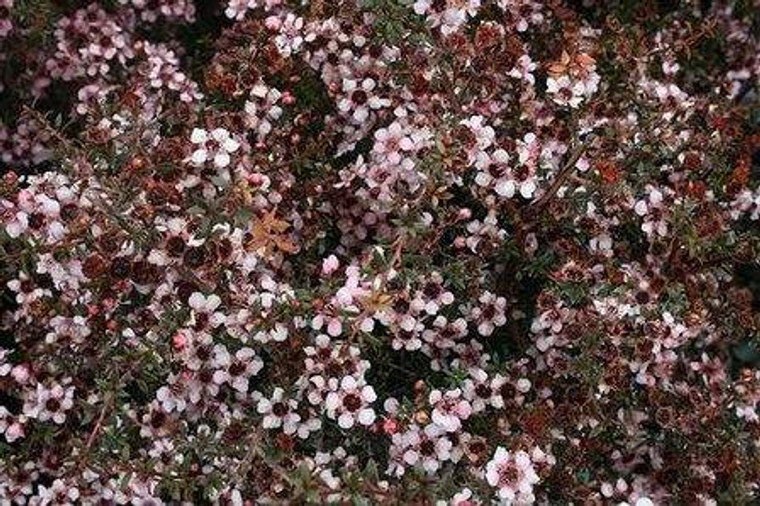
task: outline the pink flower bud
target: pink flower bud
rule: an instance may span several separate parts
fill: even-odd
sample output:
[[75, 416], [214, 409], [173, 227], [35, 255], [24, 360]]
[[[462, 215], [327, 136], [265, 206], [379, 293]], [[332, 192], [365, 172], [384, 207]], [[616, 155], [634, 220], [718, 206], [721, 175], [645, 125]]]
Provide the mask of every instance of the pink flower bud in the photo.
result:
[[329, 276], [338, 269], [339, 265], [339, 260], [335, 255], [331, 255], [324, 259], [322, 265], [322, 275], [326, 277]]
[[17, 183], [18, 179], [18, 175], [13, 171], [8, 171], [3, 177], [4, 182], [8, 185], [14, 185]]
[[177, 351], [181, 351], [186, 347], [188, 340], [184, 333], [178, 333], [173, 336], [172, 340], [172, 344], [173, 348]]
[[21, 437], [23, 437], [24, 433], [23, 427], [19, 422], [15, 422], [8, 426], [5, 434], [7, 442], [12, 442]]
[[396, 433], [398, 429], [398, 423], [395, 419], [389, 418], [384, 421], [382, 426], [383, 430], [386, 434], [391, 435]]
[[11, 375], [16, 382], [20, 384], [24, 384], [28, 382], [30, 376], [30, 372], [28, 366], [24, 365], [17, 365], [11, 370]]
[[268, 30], [273, 31], [279, 31], [282, 25], [282, 21], [278, 17], [274, 16], [269, 16], [265, 21], [265, 26]]

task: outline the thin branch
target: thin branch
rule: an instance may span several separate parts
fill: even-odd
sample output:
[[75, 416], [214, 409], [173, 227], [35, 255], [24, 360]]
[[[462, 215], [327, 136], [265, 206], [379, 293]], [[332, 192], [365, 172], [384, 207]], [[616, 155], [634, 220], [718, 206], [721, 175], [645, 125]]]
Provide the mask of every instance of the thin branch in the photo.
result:
[[586, 151], [588, 146], [582, 143], [574, 152], [569, 160], [562, 168], [559, 173], [545, 193], [531, 205], [527, 207], [526, 211], [530, 213], [530, 217], [525, 217], [527, 221], [534, 220], [544, 209], [573, 172], [576, 164]]
[[87, 463], [90, 450], [100, 432], [102, 426], [106, 416], [110, 410], [113, 398], [109, 395], [104, 401], [97, 420], [92, 430], [88, 436], [85, 444], [84, 449], [79, 461], [78, 466], [81, 470]]
[[103, 404], [103, 406], [100, 412], [99, 416], [93, 429], [88, 437], [85, 447], [85, 451], [89, 451], [89, 450], [98, 434], [101, 428], [103, 422], [108, 411], [110, 407], [110, 401]]

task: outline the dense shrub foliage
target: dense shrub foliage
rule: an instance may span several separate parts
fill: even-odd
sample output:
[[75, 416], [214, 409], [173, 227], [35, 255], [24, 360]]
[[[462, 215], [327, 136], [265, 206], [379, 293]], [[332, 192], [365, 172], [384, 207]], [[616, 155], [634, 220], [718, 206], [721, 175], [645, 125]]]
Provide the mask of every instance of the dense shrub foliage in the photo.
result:
[[0, 344], [0, 504], [426, 504], [462, 506], [481, 504], [746, 504], [758, 500], [760, 480], [760, 1], [583, 0], [115, 0], [90, 3], [65, 0], [0, 0], [0, 164], [0, 275], [3, 305]]

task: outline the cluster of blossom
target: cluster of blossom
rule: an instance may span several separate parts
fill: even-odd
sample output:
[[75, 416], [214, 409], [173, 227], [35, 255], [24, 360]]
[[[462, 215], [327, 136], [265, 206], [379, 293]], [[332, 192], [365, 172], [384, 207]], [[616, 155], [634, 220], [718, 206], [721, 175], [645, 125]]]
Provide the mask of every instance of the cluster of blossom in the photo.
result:
[[128, 6], [135, 9], [139, 14], [141, 20], [150, 23], [155, 23], [160, 17], [176, 22], [192, 22], [195, 18], [195, 4], [190, 0], [119, 0], [119, 4]]
[[563, 53], [560, 61], [548, 69], [551, 73], [546, 82], [547, 92], [555, 103], [573, 108], [577, 108], [583, 101], [591, 98], [597, 90], [600, 78], [595, 70], [594, 59], [585, 53], [577, 55], [575, 61], [571, 62], [570, 57], [567, 53]]
[[468, 0], [465, 2], [432, 2], [429, 0], [417, 0], [413, 6], [414, 12], [419, 15], [425, 15], [431, 26], [439, 28], [442, 35], [450, 35], [461, 29], [466, 23], [468, 18], [476, 16], [481, 6], [481, 0]]
[[122, 0], [81, 6], [0, 0], [0, 69], [4, 81], [0, 130], [0, 301], [0, 504], [291, 504], [623, 504], [751, 504], [760, 494], [760, 357], [757, 260], [760, 256], [760, 137], [756, 115], [760, 83], [759, 3], [722, 0], [692, 4], [510, 0], [319, 1], [263, 0]]
[[13, 23], [11, 17], [10, 18], [11, 9], [13, 9], [14, 4], [14, 0], [3, 0], [0, 3], [0, 38], [6, 37], [10, 32], [13, 28]]
[[268, 87], [262, 80], [250, 90], [250, 100], [246, 101], [244, 109], [246, 117], [246, 127], [256, 132], [258, 142], [262, 142], [273, 128], [272, 122], [277, 121], [283, 113], [283, 108], [277, 104], [281, 99], [283, 104], [293, 104], [293, 97], [290, 95], [283, 96], [276, 88]]
[[116, 19], [93, 3], [87, 8], [76, 11], [72, 16], [63, 18], [57, 23], [54, 35], [56, 39], [56, 52], [46, 63], [46, 69], [51, 78], [69, 81], [86, 76], [105, 76], [111, 71], [113, 64], [124, 65], [135, 56], [132, 37], [133, 21]]
[[196, 83], [190, 80], [186, 74], [180, 70], [179, 61], [175, 53], [162, 44], [154, 45], [148, 42], [135, 44], [137, 48], [142, 50], [145, 57], [146, 69], [139, 71], [149, 83], [152, 88], [159, 89], [164, 88], [179, 93], [181, 102], [191, 102], [203, 98]]
[[734, 219], [738, 219], [744, 215], [748, 215], [750, 220], [757, 221], [760, 217], [760, 190], [756, 190], [753, 192], [749, 190], [742, 190], [731, 203], [731, 217]]
[[36, 119], [28, 117], [20, 117], [11, 129], [0, 121], [0, 145], [3, 149], [0, 153], [0, 159], [5, 163], [20, 166], [36, 165], [45, 161], [51, 156], [51, 136]]
[[262, 8], [268, 11], [282, 4], [283, 0], [228, 0], [224, 13], [228, 18], [240, 21], [245, 17], [247, 11]]

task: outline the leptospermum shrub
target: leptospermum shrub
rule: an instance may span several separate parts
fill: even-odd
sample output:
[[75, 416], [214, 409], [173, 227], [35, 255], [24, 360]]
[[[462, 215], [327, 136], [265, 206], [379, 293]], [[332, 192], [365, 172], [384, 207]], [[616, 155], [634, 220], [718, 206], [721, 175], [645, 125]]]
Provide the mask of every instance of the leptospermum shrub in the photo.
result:
[[0, 347], [0, 504], [418, 504], [422, 505], [539, 504], [683, 505], [747, 504], [757, 500], [760, 481], [760, 317], [760, 43], [760, 4], [757, 0], [678, 2], [523, 0], [130, 0], [104, 1], [2, 0], [0, 10], [1, 140], [0, 243], [3, 311]]

